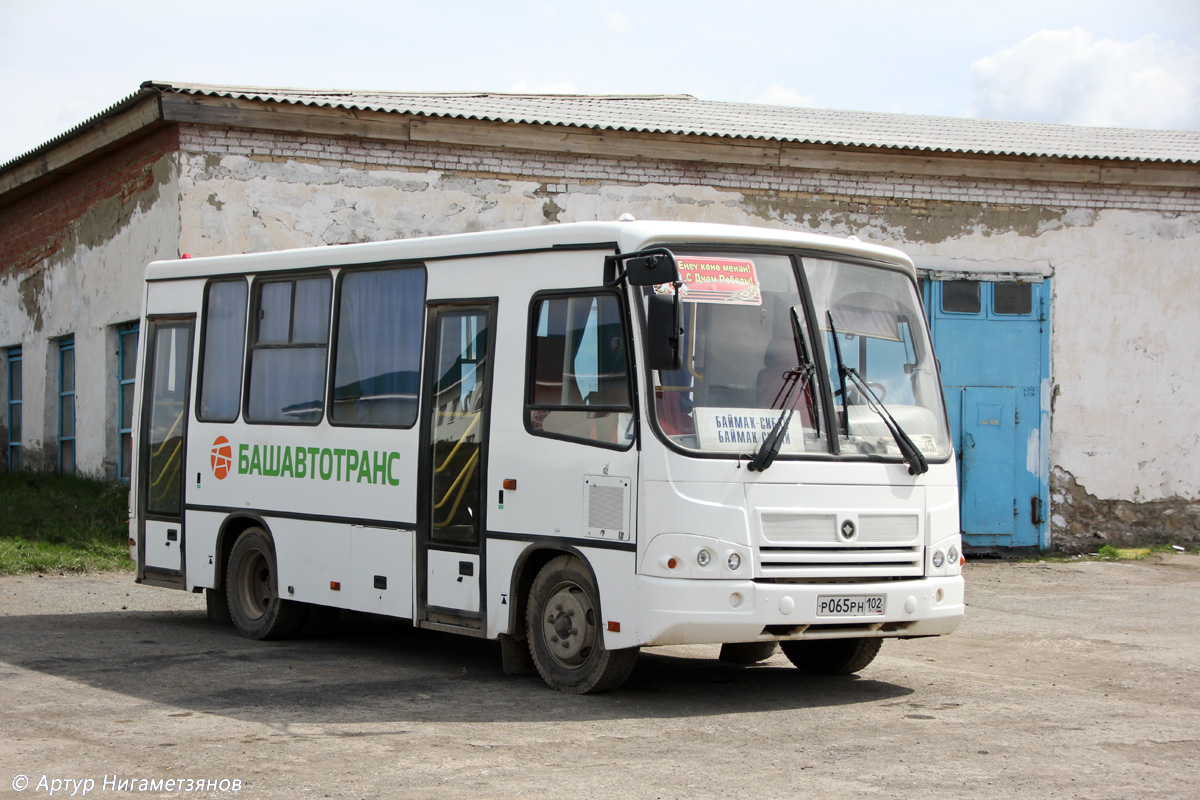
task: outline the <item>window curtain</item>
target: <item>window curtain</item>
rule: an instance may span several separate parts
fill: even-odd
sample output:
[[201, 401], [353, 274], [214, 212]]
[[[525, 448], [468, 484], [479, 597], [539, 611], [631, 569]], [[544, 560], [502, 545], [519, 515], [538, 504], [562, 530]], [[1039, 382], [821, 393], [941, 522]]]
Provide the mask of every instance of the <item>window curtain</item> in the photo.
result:
[[409, 425], [415, 424], [424, 300], [424, 273], [420, 268], [364, 271], [347, 274], [341, 282], [341, 288], [335, 373], [333, 419], [345, 423]]

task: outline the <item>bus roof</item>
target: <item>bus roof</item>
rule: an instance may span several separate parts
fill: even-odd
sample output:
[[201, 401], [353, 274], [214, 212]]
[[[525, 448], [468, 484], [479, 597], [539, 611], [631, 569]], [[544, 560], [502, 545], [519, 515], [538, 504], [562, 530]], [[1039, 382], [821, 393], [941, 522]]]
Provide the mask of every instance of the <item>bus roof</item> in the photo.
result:
[[531, 227], [332, 246], [323, 246], [259, 253], [163, 260], [150, 263], [145, 270], [146, 281], [156, 281], [222, 275], [402, 261], [419, 261], [480, 255], [548, 250], [558, 247], [578, 248], [592, 246], [598, 249], [618, 248], [623, 253], [658, 245], [713, 244], [784, 247], [824, 251], [832, 254], [886, 262], [916, 275], [911, 259], [896, 249], [838, 237], [748, 226], [686, 222], [646, 221], [563, 223]]

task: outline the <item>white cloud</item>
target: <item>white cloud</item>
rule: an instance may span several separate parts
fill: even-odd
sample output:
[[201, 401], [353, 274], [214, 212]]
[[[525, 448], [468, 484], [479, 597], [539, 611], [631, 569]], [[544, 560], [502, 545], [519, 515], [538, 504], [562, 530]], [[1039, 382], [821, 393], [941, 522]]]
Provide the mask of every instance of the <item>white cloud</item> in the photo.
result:
[[1171, 42], [1161, 43], [1152, 35], [1131, 42], [1097, 39], [1080, 27], [1065, 30], [1045, 30], [1032, 35], [1014, 47], [993, 53], [972, 63], [972, 100], [969, 110], [970, 116], [1025, 121], [1141, 128], [1200, 129], [1200, 49]]
[[817, 103], [814, 95], [802, 95], [796, 90], [776, 84], [770, 87], [752, 99], [751, 102], [760, 104], [807, 107], [816, 107]]

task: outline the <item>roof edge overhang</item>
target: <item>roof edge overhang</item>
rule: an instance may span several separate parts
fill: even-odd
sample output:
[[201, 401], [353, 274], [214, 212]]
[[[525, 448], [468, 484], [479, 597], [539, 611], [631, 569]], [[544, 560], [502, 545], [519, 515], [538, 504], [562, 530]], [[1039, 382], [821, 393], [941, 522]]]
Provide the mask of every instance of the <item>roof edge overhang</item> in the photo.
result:
[[[637, 129], [516, 121], [482, 117], [412, 113], [358, 106], [351, 102], [305, 102], [304, 95], [348, 95], [356, 93], [295, 90], [295, 101], [249, 96], [255, 89], [147, 81], [133, 94], [80, 125], [0, 167], [0, 205], [23, 195], [57, 172], [68, 172], [120, 143], [163, 124], [186, 123], [378, 139], [612, 157], [934, 177], [1200, 189], [1200, 171], [1188, 163], [986, 153], [703, 134], [676, 133]], [[460, 92], [436, 96], [478, 96], [496, 93]]]
[[159, 91], [144, 84], [138, 91], [77, 126], [32, 150], [0, 166], [0, 203], [8, 202], [30, 191], [44, 179], [60, 172], [76, 168], [112, 148], [155, 127], [162, 122], [162, 115]]
[[1161, 162], [988, 154], [845, 145], [593, 127], [402, 113], [342, 105], [313, 105], [248, 98], [235, 93], [207, 94], [192, 90], [162, 95], [163, 116], [166, 121], [214, 124], [306, 134], [347, 135], [378, 139], [610, 157], [856, 172], [887, 173], [929, 177], [1016, 180], [1048, 182], [1200, 188], [1200, 171], [1185, 165]]

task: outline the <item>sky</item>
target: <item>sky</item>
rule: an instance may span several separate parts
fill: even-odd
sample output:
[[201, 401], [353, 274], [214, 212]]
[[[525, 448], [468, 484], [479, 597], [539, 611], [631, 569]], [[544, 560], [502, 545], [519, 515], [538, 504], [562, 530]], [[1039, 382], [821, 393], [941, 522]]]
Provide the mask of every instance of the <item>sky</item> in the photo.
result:
[[497, 3], [474, 0], [289, 0], [204, 0], [194, 3], [141, 0], [0, 0], [0, 164], [24, 154], [132, 94], [143, 81], [358, 90], [618, 94], [690, 94], [702, 99], [853, 110], [1117, 127], [1200, 130], [1200, 0], [1004, 0], [811, 2], [807, 0], [632, 0], [506, 0]]

